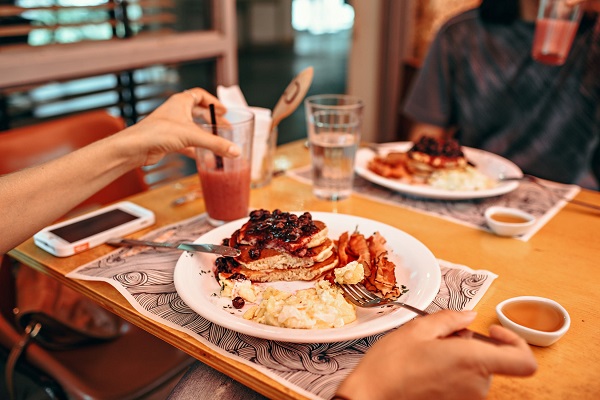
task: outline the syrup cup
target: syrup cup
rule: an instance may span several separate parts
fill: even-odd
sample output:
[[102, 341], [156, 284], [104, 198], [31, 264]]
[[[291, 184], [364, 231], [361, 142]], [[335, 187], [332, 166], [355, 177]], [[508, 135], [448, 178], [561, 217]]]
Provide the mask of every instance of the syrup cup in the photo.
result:
[[520, 336], [532, 345], [543, 347], [549, 346], [559, 340], [568, 330], [570, 326], [570, 317], [565, 308], [555, 301], [547, 298], [532, 296], [521, 296], [505, 300], [496, 306], [496, 312], [499, 320], [502, 325]]
[[519, 209], [507, 207], [494, 206], [486, 209], [484, 214], [487, 224], [496, 235], [503, 236], [518, 236], [527, 233], [531, 227], [535, 224], [536, 220], [535, 216]]

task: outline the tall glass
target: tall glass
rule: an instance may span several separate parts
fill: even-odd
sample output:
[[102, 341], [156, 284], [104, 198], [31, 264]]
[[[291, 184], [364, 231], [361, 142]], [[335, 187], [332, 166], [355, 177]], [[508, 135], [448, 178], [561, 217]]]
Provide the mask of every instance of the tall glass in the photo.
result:
[[581, 14], [579, 6], [571, 7], [566, 4], [566, 0], [540, 0], [532, 50], [532, 57], [537, 61], [545, 64], [558, 66], [564, 64], [568, 56], [581, 19]]
[[215, 125], [205, 119], [199, 117], [196, 121], [203, 129], [233, 142], [241, 148], [241, 155], [235, 159], [218, 157], [211, 151], [204, 148], [196, 148], [196, 162], [201, 184], [204, 200], [209, 222], [214, 226], [248, 216], [250, 192], [252, 146], [254, 130], [254, 113], [244, 109], [228, 109], [227, 113], [218, 119]]
[[311, 96], [305, 99], [305, 106], [312, 165], [313, 193], [320, 198], [330, 200], [338, 200], [346, 198], [351, 194], [353, 185], [355, 156], [360, 140], [364, 104], [359, 98], [347, 95], [330, 94]]

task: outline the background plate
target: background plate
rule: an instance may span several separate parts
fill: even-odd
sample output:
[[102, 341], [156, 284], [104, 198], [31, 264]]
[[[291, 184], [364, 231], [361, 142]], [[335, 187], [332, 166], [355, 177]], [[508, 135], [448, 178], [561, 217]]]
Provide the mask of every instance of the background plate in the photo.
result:
[[[423, 184], [414, 184], [406, 183], [396, 179], [385, 178], [369, 170], [367, 166], [369, 161], [375, 156], [375, 152], [367, 148], [362, 148], [357, 151], [355, 169], [358, 175], [371, 182], [402, 193], [424, 198], [451, 200], [462, 200], [492, 197], [508, 193], [516, 189], [519, 185], [519, 181], [511, 181], [503, 182], [492, 188], [480, 190], [462, 191], [455, 191], [436, 188]], [[496, 180], [501, 176], [519, 177], [523, 175], [521, 170], [517, 165], [502, 157], [486, 151], [462, 146], [463, 151], [467, 159], [475, 164], [479, 171], [492, 179]], [[380, 147], [380, 154], [384, 155], [391, 151], [407, 152], [412, 146], [412, 142], [398, 142], [385, 144]]]
[[[357, 321], [340, 328], [306, 330], [274, 327], [243, 319], [242, 313], [250, 307], [249, 303], [241, 310], [236, 310], [231, 307], [231, 299], [219, 297], [220, 287], [214, 276], [214, 261], [217, 256], [203, 253], [192, 253], [184, 252], [177, 263], [174, 272], [174, 281], [177, 292], [186, 304], [199, 315], [219, 325], [240, 333], [266, 339], [302, 343], [321, 343], [351, 340], [368, 336], [394, 328], [414, 318], [415, 314], [400, 308], [357, 309]], [[352, 232], [356, 228], [367, 237], [378, 230], [387, 240], [389, 259], [396, 264], [396, 276], [399, 284], [404, 284], [409, 288], [409, 292], [401, 297], [403, 301], [423, 309], [429, 305], [439, 291], [441, 279], [439, 264], [429, 249], [415, 238], [396, 228], [373, 220], [342, 214], [311, 212], [314, 220], [321, 220], [328, 225], [330, 239], [337, 239], [345, 231]], [[219, 244], [247, 221], [247, 217], [216, 228], [197, 239], [195, 243], [206, 243]], [[280, 290], [292, 291], [314, 286], [314, 282], [279, 282], [260, 284], [276, 286]]]

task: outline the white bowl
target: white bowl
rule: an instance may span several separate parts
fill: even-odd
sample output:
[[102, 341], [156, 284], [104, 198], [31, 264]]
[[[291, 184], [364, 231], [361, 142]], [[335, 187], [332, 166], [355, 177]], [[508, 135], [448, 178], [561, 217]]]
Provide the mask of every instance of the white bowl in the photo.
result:
[[535, 224], [536, 220], [535, 216], [524, 211], [514, 208], [495, 206], [487, 208], [484, 214], [486, 222], [493, 232], [501, 236], [518, 236], [527, 233], [531, 227]]
[[532, 296], [522, 296], [508, 299], [500, 303], [496, 307], [496, 312], [501, 324], [516, 333], [523, 338], [530, 344], [543, 347], [551, 345], [560, 339], [568, 330], [570, 326], [570, 317], [567, 311], [557, 302], [547, 298]]

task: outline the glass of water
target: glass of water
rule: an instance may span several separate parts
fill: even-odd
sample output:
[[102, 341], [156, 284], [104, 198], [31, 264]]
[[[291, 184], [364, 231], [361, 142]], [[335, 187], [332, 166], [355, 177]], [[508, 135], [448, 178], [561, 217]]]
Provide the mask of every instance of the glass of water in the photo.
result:
[[327, 94], [307, 97], [305, 101], [305, 107], [309, 142], [311, 154], [312, 168], [313, 192], [319, 198], [330, 200], [339, 200], [350, 196], [353, 184], [355, 156], [360, 140], [364, 105], [360, 99], [354, 96], [337, 94]]

